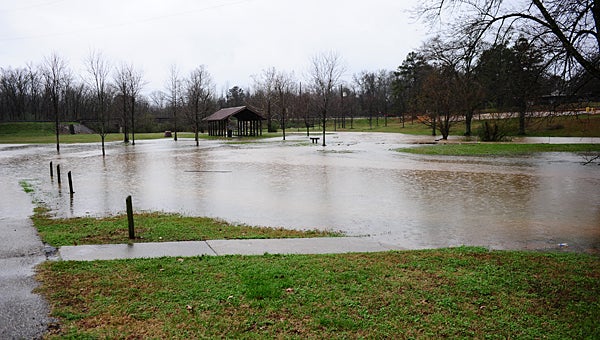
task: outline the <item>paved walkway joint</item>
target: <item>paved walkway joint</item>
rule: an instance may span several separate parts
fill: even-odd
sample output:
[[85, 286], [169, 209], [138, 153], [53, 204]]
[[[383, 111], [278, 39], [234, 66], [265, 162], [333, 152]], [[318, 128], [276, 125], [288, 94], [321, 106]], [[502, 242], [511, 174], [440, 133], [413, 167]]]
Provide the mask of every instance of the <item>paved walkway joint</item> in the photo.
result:
[[59, 249], [58, 258], [67, 261], [85, 261], [142, 258], [173, 257], [236, 255], [292, 254], [328, 254], [358, 252], [378, 252], [394, 250], [401, 250], [397, 246], [385, 244], [365, 237], [335, 237], [331, 238], [304, 238], [219, 240], [197, 241], [167, 242], [97, 245], [64, 246]]

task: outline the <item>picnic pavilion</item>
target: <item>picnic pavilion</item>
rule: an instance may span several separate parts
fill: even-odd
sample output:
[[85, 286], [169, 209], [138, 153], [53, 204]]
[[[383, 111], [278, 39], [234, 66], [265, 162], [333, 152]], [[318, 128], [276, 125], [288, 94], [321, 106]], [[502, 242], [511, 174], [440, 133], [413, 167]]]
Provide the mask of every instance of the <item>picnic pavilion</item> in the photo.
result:
[[232, 137], [232, 135], [241, 136], [257, 136], [262, 135], [262, 121], [266, 119], [256, 110], [248, 106], [241, 106], [237, 107], [224, 108], [203, 119], [207, 124], [207, 128], [209, 136], [225, 136]]

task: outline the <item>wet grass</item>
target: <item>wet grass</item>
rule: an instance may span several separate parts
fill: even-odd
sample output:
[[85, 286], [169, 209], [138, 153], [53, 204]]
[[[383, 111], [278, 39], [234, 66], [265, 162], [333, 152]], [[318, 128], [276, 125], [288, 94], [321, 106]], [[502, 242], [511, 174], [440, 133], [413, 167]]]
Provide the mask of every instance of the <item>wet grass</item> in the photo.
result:
[[600, 144], [522, 144], [500, 143], [466, 143], [452, 144], [443, 144], [429, 145], [397, 149], [396, 151], [416, 154], [450, 156], [511, 156], [524, 155], [545, 152], [564, 152], [585, 153], [600, 152]]
[[[205, 217], [191, 217], [165, 213], [136, 213], [134, 219], [136, 238], [133, 242], [187, 241], [196, 240], [221, 239], [251, 239], [274, 238], [327, 237], [342, 236], [342, 234], [330, 231], [308, 230], [295, 230], [280, 228], [257, 227], [244, 225], [233, 224], [217, 219]], [[65, 219], [57, 219], [51, 218], [43, 207], [37, 207], [32, 219], [43, 241], [55, 247], [70, 245], [127, 243], [133, 241], [128, 239], [128, 224], [126, 215], [120, 215], [100, 218], [86, 217], [81, 217]]]
[[35, 188], [34, 187], [28, 180], [21, 180], [20, 179], [19, 184], [25, 193], [31, 193], [35, 192]]
[[[581, 114], [543, 118], [527, 118], [527, 136], [552, 137], [600, 137], [600, 115], [593, 115]], [[349, 117], [346, 121], [345, 128], [341, 128], [339, 122], [337, 127], [334, 127], [334, 119], [329, 119], [327, 123], [327, 132], [341, 131], [368, 132], [380, 132], [401, 133], [417, 135], [431, 135], [431, 128], [408, 117], [404, 125], [399, 117], [377, 118], [373, 117], [371, 121], [367, 118], [354, 118], [351, 125]], [[46, 122], [38, 123], [0, 123], [0, 143], [21, 144], [55, 143], [54, 123]], [[80, 143], [101, 142], [100, 136], [96, 134], [78, 134], [72, 135], [60, 134], [60, 143]], [[282, 133], [280, 128], [277, 133], [268, 133], [264, 131], [262, 136], [250, 137], [244, 137], [243, 141], [221, 137], [211, 137], [205, 134], [200, 134], [200, 139], [219, 139], [228, 140], [234, 143], [243, 143], [271, 137], [281, 137]], [[517, 135], [518, 127], [518, 119], [504, 119], [503, 124], [508, 130], [508, 135]], [[156, 133], [135, 133], [136, 140], [165, 138], [163, 132]], [[464, 121], [453, 123], [451, 135], [463, 135], [465, 131]], [[122, 134], [114, 133], [106, 136], [106, 142], [116, 142], [124, 140]], [[194, 138], [194, 134], [189, 132], [178, 132], [178, 138]], [[289, 132], [306, 132], [305, 127], [296, 127], [285, 130]], [[474, 134], [481, 125], [481, 121], [474, 120], [472, 126]], [[310, 133], [320, 133], [320, 128], [317, 123]]]
[[[593, 115], [582, 114], [578, 115], [561, 116], [542, 118], [528, 118], [526, 126], [526, 135], [538, 137], [600, 137], [600, 115]], [[346, 128], [335, 127], [336, 131], [375, 132], [384, 132], [401, 133], [417, 135], [431, 135], [432, 129], [417, 121], [418, 120], [411, 121], [408, 116], [404, 126], [399, 117], [391, 117], [387, 119], [387, 125], [383, 118], [379, 118], [378, 122], [374, 117], [370, 123], [368, 118], [357, 118], [353, 120], [353, 128], [350, 128], [350, 123], [348, 118], [346, 121]], [[501, 121], [503, 126], [507, 129], [507, 135], [512, 136], [518, 135], [518, 119], [512, 118]], [[452, 124], [450, 136], [462, 136], [466, 130], [465, 125], [463, 121], [459, 121]], [[481, 126], [483, 121], [475, 120], [472, 123], [472, 129], [474, 136]], [[333, 120], [328, 121], [327, 131], [334, 131]]]
[[[40, 122], [20, 123], [0, 123], [0, 144], [49, 144], [56, 143], [56, 139], [54, 127], [54, 123]], [[80, 143], [101, 143], [101, 137], [97, 134], [61, 134], [59, 138], [61, 144]], [[171, 139], [174, 137], [164, 137], [164, 132], [144, 133], [139, 133], [135, 132], [135, 140], [160, 139]], [[105, 142], [123, 142], [123, 134], [119, 133], [108, 133], [105, 138]], [[259, 139], [281, 136], [281, 133], [265, 133], [261, 136], [244, 137], [244, 140], [253, 141]], [[206, 134], [199, 134], [199, 139], [208, 140], [218, 140], [235, 141], [236, 139], [221, 137], [213, 137]], [[177, 136], [183, 140], [196, 138], [193, 132], [178, 132]]]
[[38, 269], [39, 291], [52, 305], [52, 315], [60, 320], [60, 326], [53, 329], [48, 338], [287, 338], [295, 339], [352, 338], [485, 338], [495, 339], [518, 338], [600, 338], [600, 258], [589, 255], [566, 253], [511, 252], [462, 247], [450, 249], [337, 255], [241, 256], [146, 259], [85, 262], [45, 262]]

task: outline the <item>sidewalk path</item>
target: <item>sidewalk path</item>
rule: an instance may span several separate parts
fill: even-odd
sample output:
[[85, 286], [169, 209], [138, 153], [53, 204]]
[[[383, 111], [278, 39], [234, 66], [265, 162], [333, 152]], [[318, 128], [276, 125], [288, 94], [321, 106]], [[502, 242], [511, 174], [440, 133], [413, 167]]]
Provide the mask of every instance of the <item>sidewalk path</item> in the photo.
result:
[[35, 266], [47, 259], [44, 246], [40, 240], [29, 218], [1, 217], [0, 223], [0, 339], [37, 339], [42, 337], [51, 321], [49, 317], [49, 308], [46, 301], [39, 295], [32, 292], [39, 285], [34, 277], [35, 273]]
[[397, 246], [385, 244], [363, 237], [334, 237], [332, 238], [306, 238], [272, 239], [220, 240], [148, 243], [97, 245], [64, 246], [59, 249], [59, 258], [66, 261], [82, 261], [105, 260], [138, 258], [175, 257], [198, 256], [205, 255], [213, 256], [226, 255], [262, 255], [266, 253], [273, 254], [325, 254], [359, 252], [377, 252], [395, 250], [401, 250]]

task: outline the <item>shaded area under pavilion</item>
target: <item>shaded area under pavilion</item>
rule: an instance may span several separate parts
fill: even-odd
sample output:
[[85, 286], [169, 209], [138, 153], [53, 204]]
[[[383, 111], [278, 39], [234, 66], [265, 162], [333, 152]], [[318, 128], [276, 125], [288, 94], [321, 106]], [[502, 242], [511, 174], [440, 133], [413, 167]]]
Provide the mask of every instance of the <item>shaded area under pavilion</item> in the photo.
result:
[[232, 135], [241, 136], [258, 136], [262, 135], [262, 121], [266, 119], [256, 110], [247, 106], [224, 108], [203, 119], [207, 124], [207, 129], [209, 136], [226, 136], [231, 137]]

